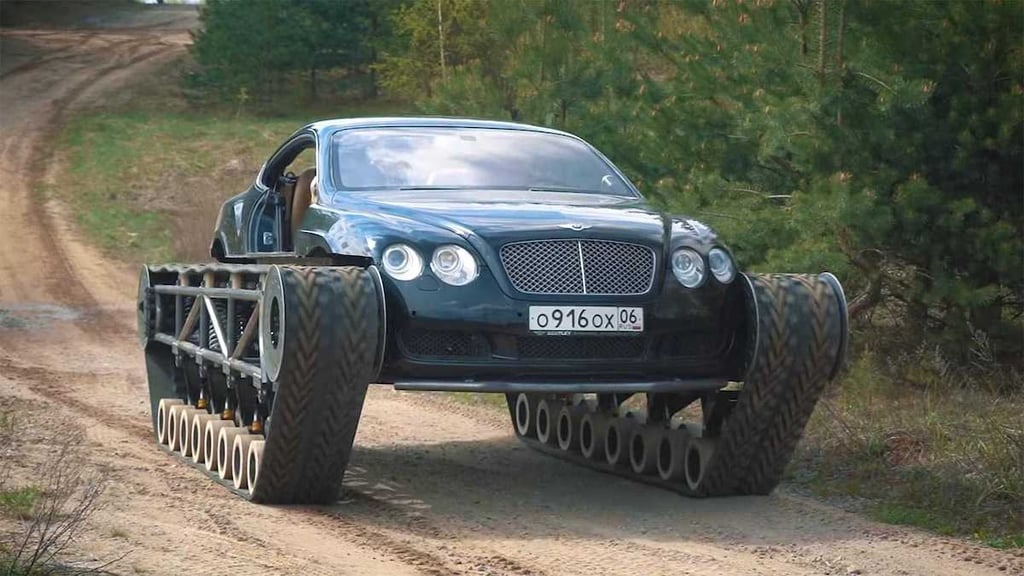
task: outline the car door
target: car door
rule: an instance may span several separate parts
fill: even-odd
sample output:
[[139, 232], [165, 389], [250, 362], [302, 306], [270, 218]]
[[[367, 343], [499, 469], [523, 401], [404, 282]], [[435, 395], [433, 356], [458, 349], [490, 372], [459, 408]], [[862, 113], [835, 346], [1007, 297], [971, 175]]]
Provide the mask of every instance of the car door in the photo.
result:
[[316, 141], [312, 131], [303, 131], [294, 135], [273, 154], [264, 166], [243, 209], [245, 221], [245, 244], [249, 253], [292, 252], [289, 217], [291, 210], [290, 201], [298, 173], [308, 168], [307, 164], [315, 167]]

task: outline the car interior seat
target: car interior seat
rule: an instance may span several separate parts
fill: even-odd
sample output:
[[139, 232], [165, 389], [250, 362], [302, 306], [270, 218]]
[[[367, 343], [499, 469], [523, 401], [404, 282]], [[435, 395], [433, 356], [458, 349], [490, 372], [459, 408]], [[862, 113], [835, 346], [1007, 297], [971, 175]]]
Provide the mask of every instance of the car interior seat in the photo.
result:
[[289, 173], [280, 177], [277, 186], [277, 192], [280, 196], [285, 206], [285, 217], [289, 220], [283, 223], [283, 230], [279, 231], [282, 237], [282, 245], [284, 250], [291, 250], [291, 236], [290, 217], [292, 210], [295, 187], [298, 179], [296, 175]]
[[291, 238], [293, 243], [304, 216], [307, 210], [313, 201], [314, 197], [314, 183], [316, 179], [316, 169], [312, 167], [303, 171], [298, 177], [293, 195], [290, 220], [290, 226]]

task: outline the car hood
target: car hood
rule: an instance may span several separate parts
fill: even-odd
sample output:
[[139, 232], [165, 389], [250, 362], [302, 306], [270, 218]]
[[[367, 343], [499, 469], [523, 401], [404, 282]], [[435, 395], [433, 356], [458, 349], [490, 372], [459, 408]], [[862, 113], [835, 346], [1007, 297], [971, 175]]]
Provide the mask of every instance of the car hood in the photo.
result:
[[537, 238], [597, 237], [618, 240], [641, 241], [654, 247], [669, 243], [669, 238], [685, 234], [702, 243], [712, 240], [714, 235], [710, 229], [691, 219], [666, 215], [654, 209], [642, 198], [594, 194], [552, 192], [460, 191], [431, 192], [429, 197], [422, 191], [361, 193], [357, 200], [364, 211], [370, 203], [378, 217], [395, 219], [396, 223], [412, 221], [445, 229], [471, 241], [478, 238], [494, 246], [513, 241]]

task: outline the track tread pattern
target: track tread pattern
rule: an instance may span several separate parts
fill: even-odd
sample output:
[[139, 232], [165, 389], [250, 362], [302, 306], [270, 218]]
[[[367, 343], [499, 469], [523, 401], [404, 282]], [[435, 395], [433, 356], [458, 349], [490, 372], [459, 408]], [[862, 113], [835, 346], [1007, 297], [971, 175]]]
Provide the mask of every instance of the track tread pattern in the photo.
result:
[[277, 383], [277, 393], [268, 425], [259, 482], [250, 496], [256, 502], [283, 504], [302, 503], [329, 503], [336, 499], [350, 454], [368, 384], [372, 378], [380, 325], [379, 299], [371, 277], [366, 270], [358, 268], [327, 268], [281, 267], [282, 297], [285, 314], [282, 367]]
[[777, 486], [829, 377], [831, 368], [840, 352], [841, 322], [836, 298], [829, 286], [814, 275], [750, 275], [757, 306], [761, 337], [760, 344], [749, 359], [750, 369], [737, 403], [725, 424], [699, 495], [714, 496], [737, 494], [768, 494]]

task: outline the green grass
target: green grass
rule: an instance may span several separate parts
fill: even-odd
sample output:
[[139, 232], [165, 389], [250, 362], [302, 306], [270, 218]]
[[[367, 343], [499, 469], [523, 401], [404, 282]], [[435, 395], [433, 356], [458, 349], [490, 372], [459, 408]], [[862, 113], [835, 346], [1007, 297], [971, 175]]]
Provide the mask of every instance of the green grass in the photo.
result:
[[42, 493], [40, 489], [36, 487], [24, 487], [22, 488], [0, 490], [0, 514], [10, 517], [22, 519], [27, 519], [31, 517], [34, 506]]
[[200, 257], [205, 255], [219, 204], [228, 197], [246, 190], [262, 163], [285, 138], [312, 118], [283, 118], [239, 117], [175, 111], [153, 113], [136, 111], [119, 113], [101, 112], [77, 116], [66, 125], [58, 140], [57, 151], [67, 162], [67, 169], [46, 192], [66, 199], [76, 214], [77, 223], [93, 241], [110, 254], [118, 254], [129, 260], [159, 261], [178, 257]]
[[56, 195], [70, 204], [80, 229], [107, 253], [131, 261], [156, 261], [177, 258], [201, 258], [206, 256], [217, 211], [223, 200], [248, 188], [261, 165], [285, 138], [304, 124], [324, 117], [383, 115], [407, 112], [407, 106], [386, 101], [321, 103], [315, 113], [297, 111], [271, 117], [248, 113], [220, 103], [214, 105], [189, 103], [179, 89], [167, 88], [166, 77], [183, 75], [182, 63], [174, 63], [147, 76], [112, 99], [107, 107], [81, 113], [66, 122], [56, 141], [56, 156], [65, 163], [55, 180], [44, 186], [42, 193]]
[[999, 549], [1003, 549], [1024, 548], [1024, 534], [1017, 534], [1009, 536], [989, 536], [981, 533], [973, 535], [975, 538], [992, 547]]
[[[213, 196], [220, 200], [245, 188], [247, 182], [242, 178], [230, 190], [215, 189], [221, 165], [236, 159], [247, 165], [258, 164], [254, 159], [273, 150], [274, 135], [282, 137], [295, 127], [295, 123], [245, 122], [174, 113], [156, 114], [130, 113], [100, 113], [77, 117], [68, 124], [60, 136], [58, 149], [68, 160], [68, 169], [55, 188], [71, 204], [81, 229], [108, 253], [118, 253], [129, 259], [164, 260], [174, 257], [176, 224], [195, 216], [190, 209], [200, 200]], [[212, 231], [213, 214], [207, 217]]]
[[[829, 391], [816, 409], [788, 473], [788, 481], [825, 498], [853, 496], [866, 499], [868, 515], [887, 523], [914, 526], [942, 534], [968, 536], [996, 547], [1020, 547], [1024, 542], [1024, 396], [1020, 392], [1001, 394], [987, 392], [983, 381], [964, 388], [942, 378], [920, 377], [932, 373], [931, 358], [918, 356], [890, 357], [891, 369], [868, 350], [855, 361], [843, 381]], [[908, 374], [917, 374], [915, 382], [899, 384]]]
[[870, 515], [877, 520], [894, 525], [906, 525], [924, 528], [945, 535], [954, 535], [956, 531], [956, 526], [944, 520], [941, 516], [929, 511], [894, 503], [878, 503], [870, 508]]

